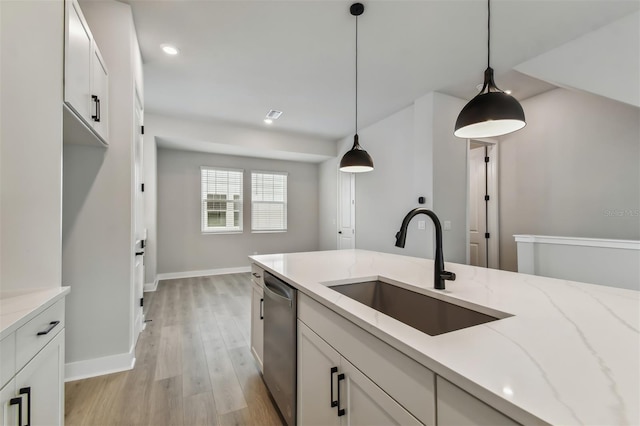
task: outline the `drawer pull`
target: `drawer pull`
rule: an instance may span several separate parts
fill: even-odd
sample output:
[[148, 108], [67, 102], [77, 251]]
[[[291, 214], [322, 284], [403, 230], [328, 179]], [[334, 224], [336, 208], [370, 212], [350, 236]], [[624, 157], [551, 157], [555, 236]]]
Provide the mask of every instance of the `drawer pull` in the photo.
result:
[[18, 425], [22, 426], [23, 425], [22, 418], [22, 397], [16, 397], [10, 399], [10, 405], [18, 405]]
[[342, 373], [338, 375], [337, 386], [337, 411], [338, 417], [345, 415], [346, 411], [344, 408], [340, 408], [341, 404], [340, 381], [345, 380], [345, 374]]
[[59, 321], [54, 321], [50, 322], [49, 326], [45, 331], [41, 331], [37, 333], [38, 336], [45, 335], [46, 335], [61, 322]]
[[337, 373], [338, 369], [337, 367], [331, 367], [330, 372], [330, 405], [332, 408], [338, 406], [338, 400], [334, 398], [334, 391], [333, 393], [334, 385], [333, 386], [334, 381], [333, 378], [335, 373]]
[[251, 274], [254, 276], [254, 277], [259, 279], [260, 278], [262, 277], [258, 274], [254, 272], [254, 273]]
[[[25, 425], [23, 426], [30, 426], [31, 424], [31, 387], [20, 388], [19, 393], [21, 395], [27, 395], [27, 421]], [[22, 425], [21, 421], [19, 425]]]

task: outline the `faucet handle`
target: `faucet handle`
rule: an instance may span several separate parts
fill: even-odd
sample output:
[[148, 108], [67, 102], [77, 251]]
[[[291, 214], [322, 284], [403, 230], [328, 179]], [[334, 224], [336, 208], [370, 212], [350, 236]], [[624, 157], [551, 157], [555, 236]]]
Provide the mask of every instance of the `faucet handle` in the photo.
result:
[[456, 274], [452, 272], [446, 271], [442, 271], [440, 275], [441, 278], [445, 280], [455, 281], [456, 277]]

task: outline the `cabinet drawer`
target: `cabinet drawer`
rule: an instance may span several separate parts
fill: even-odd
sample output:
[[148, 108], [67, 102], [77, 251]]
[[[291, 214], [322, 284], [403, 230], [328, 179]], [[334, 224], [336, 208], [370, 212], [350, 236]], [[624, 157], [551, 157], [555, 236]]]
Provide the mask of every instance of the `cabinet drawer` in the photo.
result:
[[15, 333], [12, 333], [1, 341], [0, 342], [0, 387], [4, 386], [13, 376], [16, 370], [15, 359]]
[[[64, 328], [65, 314], [65, 303], [63, 298], [21, 327], [16, 332], [16, 370], [19, 370], [50, 341]], [[57, 320], [58, 324], [54, 324]]]
[[255, 264], [252, 264], [251, 267], [252, 281], [262, 288], [264, 287], [264, 270]]

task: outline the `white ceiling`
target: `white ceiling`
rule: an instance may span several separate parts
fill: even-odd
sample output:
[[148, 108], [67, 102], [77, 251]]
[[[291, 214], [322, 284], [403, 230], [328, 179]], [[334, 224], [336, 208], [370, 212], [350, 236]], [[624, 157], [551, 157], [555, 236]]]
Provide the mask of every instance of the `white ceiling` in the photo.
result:
[[[354, 76], [355, 18], [348, 13], [352, 1], [334, 0], [242, 1], [128, 0], [132, 7], [144, 63], [145, 107], [150, 112], [208, 120], [214, 119], [250, 126], [263, 126], [262, 120], [270, 108], [285, 112], [272, 128], [335, 139], [354, 134]], [[414, 99], [435, 90], [466, 98], [472, 97], [486, 67], [486, 0], [370, 0], [365, 2], [365, 12], [359, 19], [359, 102], [360, 128], [373, 123], [411, 104]], [[492, 5], [492, 66], [496, 71], [498, 87], [509, 89], [520, 99], [548, 90], [551, 86], [511, 70], [516, 65], [640, 9], [638, 0], [493, 0]], [[162, 43], [172, 43], [181, 50], [177, 57], [169, 57], [159, 49]]]

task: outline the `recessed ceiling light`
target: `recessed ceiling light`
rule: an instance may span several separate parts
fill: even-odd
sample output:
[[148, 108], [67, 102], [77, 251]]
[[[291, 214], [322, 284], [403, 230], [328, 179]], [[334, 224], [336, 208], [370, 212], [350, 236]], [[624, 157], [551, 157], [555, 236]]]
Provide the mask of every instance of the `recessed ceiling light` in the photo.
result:
[[169, 55], [177, 55], [179, 52], [179, 50], [174, 46], [168, 44], [165, 44], [161, 45], [161, 47], [164, 52]]
[[273, 120], [268, 118], [265, 118], [264, 121], [266, 124], [272, 124], [273, 122]]
[[271, 109], [266, 115], [266, 119], [276, 120], [282, 115], [282, 111], [275, 110]]

